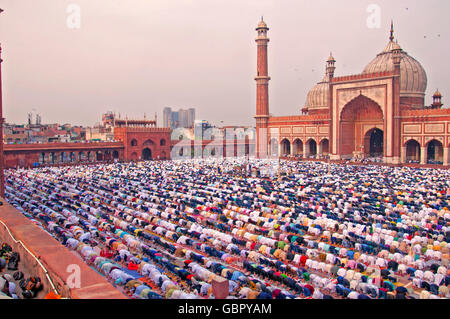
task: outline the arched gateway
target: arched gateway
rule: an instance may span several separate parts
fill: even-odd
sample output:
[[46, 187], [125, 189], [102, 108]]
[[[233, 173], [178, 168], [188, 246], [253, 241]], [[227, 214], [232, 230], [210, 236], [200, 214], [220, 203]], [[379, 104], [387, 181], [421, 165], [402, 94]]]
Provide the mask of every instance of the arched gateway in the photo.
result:
[[383, 113], [380, 106], [377, 103], [363, 95], [360, 95], [345, 105], [341, 113], [340, 120], [340, 154], [347, 157], [357, 156], [358, 155], [368, 157], [379, 156], [383, 156], [384, 152], [384, 128]]

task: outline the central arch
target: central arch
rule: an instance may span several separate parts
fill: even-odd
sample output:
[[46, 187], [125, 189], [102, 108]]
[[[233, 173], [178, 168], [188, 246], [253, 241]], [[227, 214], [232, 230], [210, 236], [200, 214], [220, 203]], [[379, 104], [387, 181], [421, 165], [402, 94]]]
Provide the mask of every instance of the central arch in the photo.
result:
[[[359, 154], [367, 156], [371, 154], [383, 155], [385, 146], [384, 139], [384, 134], [380, 134], [384, 131], [384, 121], [383, 112], [379, 104], [362, 94], [357, 97], [345, 105], [340, 115], [339, 152], [341, 156], [352, 156]], [[369, 128], [369, 131], [365, 131]]]
[[142, 150], [142, 159], [145, 160], [151, 160], [152, 158], [152, 153], [150, 149], [148, 148], [146, 148]]

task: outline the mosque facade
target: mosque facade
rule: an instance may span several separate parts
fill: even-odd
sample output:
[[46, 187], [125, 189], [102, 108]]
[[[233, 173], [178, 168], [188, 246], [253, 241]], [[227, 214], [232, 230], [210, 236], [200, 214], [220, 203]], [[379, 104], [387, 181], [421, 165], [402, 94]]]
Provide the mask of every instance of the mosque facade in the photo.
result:
[[437, 90], [433, 96], [433, 105], [425, 106], [425, 93], [427, 86], [427, 75], [421, 64], [404, 50], [394, 38], [394, 32], [392, 23], [388, 42], [383, 51], [370, 61], [360, 74], [335, 77], [336, 61], [331, 53], [327, 61], [324, 76], [309, 92], [304, 106], [299, 115], [285, 116], [272, 116], [269, 111], [269, 80], [267, 54], [269, 41], [267, 25], [262, 19], [257, 27], [257, 75], [255, 79], [257, 85], [256, 112], [255, 116], [257, 136], [256, 156], [261, 158], [268, 157], [286, 157], [321, 158], [336, 161], [369, 158], [388, 164], [412, 163], [449, 165], [450, 123], [450, 109], [442, 107], [442, 94]]
[[129, 161], [158, 159], [163, 160], [170, 158], [171, 144], [171, 129], [167, 128], [157, 127], [156, 120], [150, 120], [144, 119], [140, 120], [114, 119], [114, 136], [116, 141], [123, 143], [124, 147], [124, 160]]

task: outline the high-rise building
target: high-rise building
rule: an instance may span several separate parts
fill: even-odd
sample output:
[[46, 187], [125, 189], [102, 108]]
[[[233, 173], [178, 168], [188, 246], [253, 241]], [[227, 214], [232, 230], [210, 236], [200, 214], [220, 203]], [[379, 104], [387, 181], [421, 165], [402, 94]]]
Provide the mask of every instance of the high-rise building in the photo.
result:
[[172, 112], [170, 107], [165, 107], [163, 110], [163, 127], [167, 127], [165, 128], [171, 127], [171, 114]]
[[184, 109], [180, 109], [175, 112], [169, 107], [165, 107], [163, 110], [163, 127], [168, 127], [172, 129], [179, 128], [191, 128], [194, 126], [195, 114], [195, 108]]
[[189, 108], [187, 111], [187, 121], [188, 127], [194, 126], [193, 125], [193, 124], [195, 120], [195, 109], [193, 108]]
[[178, 114], [178, 127], [187, 127], [187, 111], [183, 109], [179, 109]]

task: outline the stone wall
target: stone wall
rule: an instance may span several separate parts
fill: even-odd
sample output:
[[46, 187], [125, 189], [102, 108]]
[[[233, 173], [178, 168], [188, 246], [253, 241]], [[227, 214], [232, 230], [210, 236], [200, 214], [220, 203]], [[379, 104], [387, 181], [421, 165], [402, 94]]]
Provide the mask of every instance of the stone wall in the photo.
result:
[[[1, 222], [0, 225], [0, 243], [6, 242], [16, 251], [20, 254], [20, 264], [28, 270], [28, 275], [37, 276], [42, 280], [44, 289], [43, 294], [44, 295], [53, 290], [50, 281], [51, 280], [57, 291], [63, 298], [84, 299], [123, 299], [127, 297], [115, 288], [103, 277], [87, 265], [83, 260], [61, 244], [54, 238], [38, 226], [34, 224], [13, 207], [0, 198], [0, 200], [3, 204], [0, 208], [0, 221], [8, 226], [9, 232]], [[80, 283], [79, 287], [70, 288], [68, 284], [70, 281], [70, 276], [74, 273], [69, 266], [76, 265], [80, 268]], [[43, 268], [39, 263], [39, 262], [45, 267]], [[19, 241], [23, 242], [24, 247]], [[47, 278], [47, 273], [50, 278]]]

